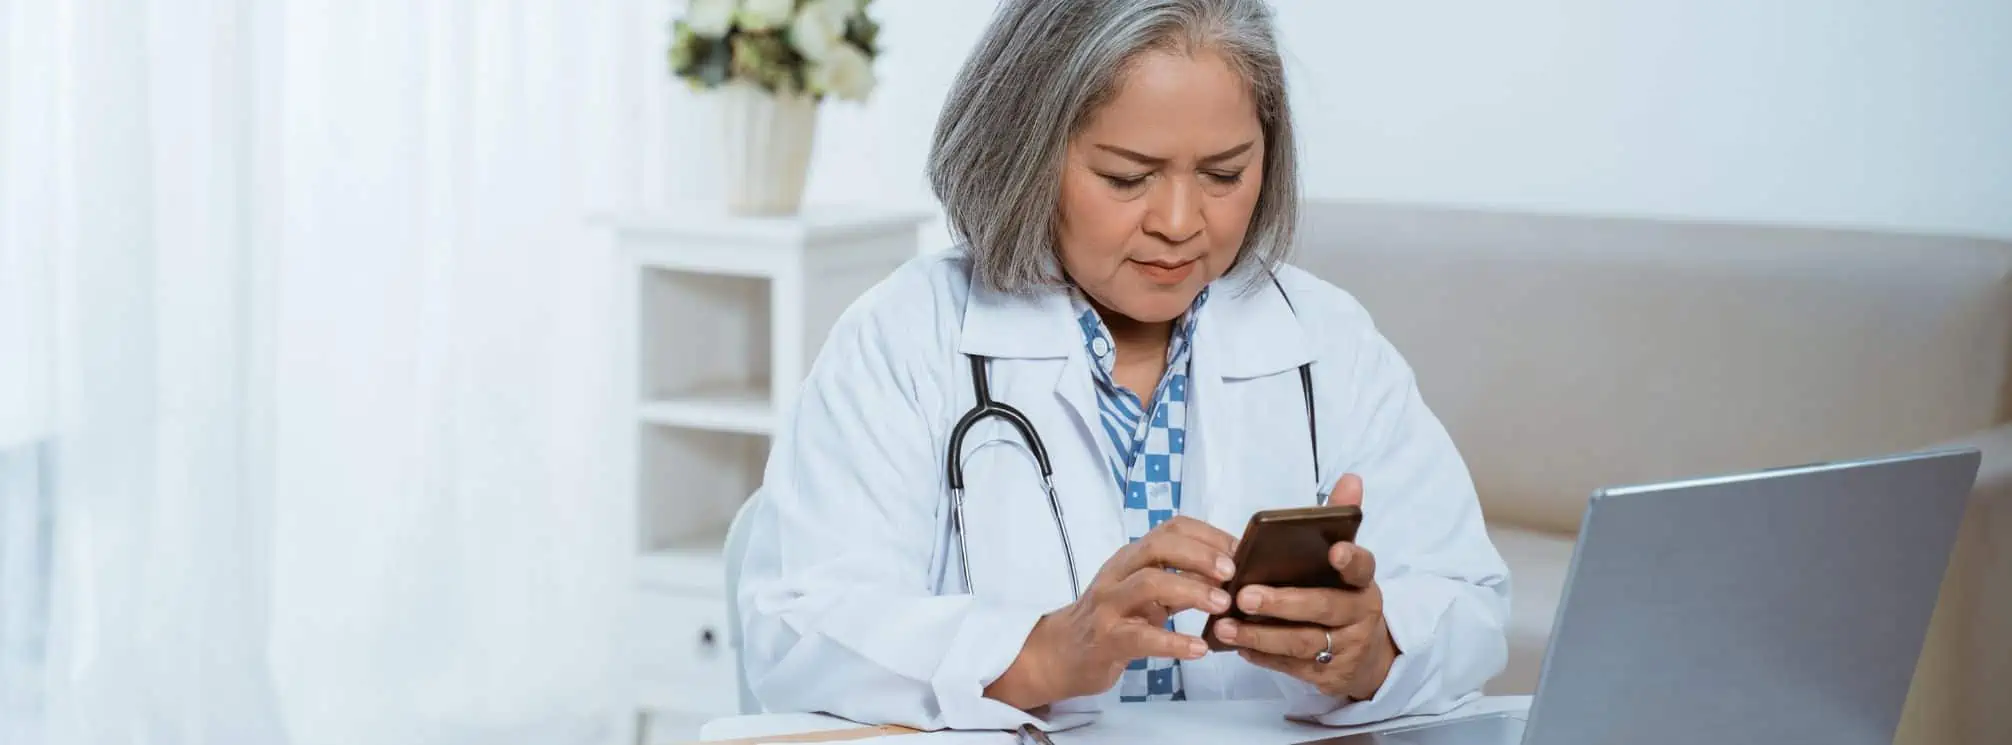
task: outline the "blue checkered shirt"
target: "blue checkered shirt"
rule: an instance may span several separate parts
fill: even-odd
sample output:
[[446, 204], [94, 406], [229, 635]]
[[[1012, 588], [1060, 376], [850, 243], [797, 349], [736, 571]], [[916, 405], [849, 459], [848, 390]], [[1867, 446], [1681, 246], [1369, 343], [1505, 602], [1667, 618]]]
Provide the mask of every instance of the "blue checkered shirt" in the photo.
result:
[[[1123, 522], [1128, 538], [1133, 542], [1180, 512], [1190, 346], [1198, 311], [1209, 294], [1205, 287], [1179, 322], [1169, 344], [1167, 368], [1154, 392], [1150, 408], [1144, 406], [1136, 394], [1116, 383], [1112, 374], [1116, 358], [1115, 345], [1100, 317], [1079, 292], [1072, 295], [1093, 367], [1106, 453], [1112, 475], [1124, 497]], [[1178, 660], [1168, 657], [1131, 660], [1119, 683], [1122, 702], [1186, 700]]]

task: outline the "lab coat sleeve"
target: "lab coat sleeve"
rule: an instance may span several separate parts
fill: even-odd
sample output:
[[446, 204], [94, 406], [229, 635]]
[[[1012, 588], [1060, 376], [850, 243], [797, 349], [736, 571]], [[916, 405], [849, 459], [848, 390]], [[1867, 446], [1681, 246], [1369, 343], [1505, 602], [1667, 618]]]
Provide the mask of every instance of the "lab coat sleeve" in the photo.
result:
[[858, 312], [841, 317], [809, 374], [790, 415], [779, 426], [748, 535], [738, 594], [741, 604], [745, 670], [751, 690], [768, 712], [828, 712], [856, 721], [931, 729], [1003, 729], [1047, 722], [982, 694], [1012, 663], [1039, 615], [1025, 608], [998, 607], [968, 595], [935, 595], [933, 559], [944, 539], [939, 507], [947, 499], [921, 384], [908, 368], [914, 356], [891, 351], [891, 342], [915, 335], [890, 313]]
[[1332, 725], [1354, 725], [1409, 715], [1443, 713], [1478, 697], [1481, 686], [1505, 665], [1509, 588], [1508, 569], [1488, 537], [1471, 476], [1445, 429], [1421, 399], [1411, 370], [1394, 347], [1365, 321], [1362, 332], [1336, 341], [1314, 369], [1328, 367], [1317, 384], [1325, 389], [1323, 407], [1344, 413], [1322, 426], [1322, 483], [1330, 486], [1345, 472], [1363, 478], [1365, 522], [1356, 541], [1375, 555], [1386, 623], [1400, 653], [1376, 696], [1360, 702], [1331, 699], [1312, 685], [1275, 673], [1288, 699], [1291, 716]]

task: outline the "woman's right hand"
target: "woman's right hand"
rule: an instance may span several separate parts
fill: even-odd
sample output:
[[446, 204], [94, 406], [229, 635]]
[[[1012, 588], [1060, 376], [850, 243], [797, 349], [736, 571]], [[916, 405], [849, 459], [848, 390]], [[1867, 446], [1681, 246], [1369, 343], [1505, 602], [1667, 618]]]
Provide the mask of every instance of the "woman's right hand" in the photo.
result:
[[1116, 684], [1129, 662], [1149, 657], [1195, 660], [1208, 652], [1204, 640], [1165, 629], [1165, 622], [1172, 614], [1193, 608], [1216, 614], [1230, 609], [1230, 597], [1221, 587], [1233, 576], [1234, 537], [1205, 522], [1179, 515], [1118, 551], [1103, 565], [1078, 600], [1041, 618], [1036, 624], [1011, 667], [984, 691], [987, 696], [1026, 711], [1064, 699], [1101, 693]]

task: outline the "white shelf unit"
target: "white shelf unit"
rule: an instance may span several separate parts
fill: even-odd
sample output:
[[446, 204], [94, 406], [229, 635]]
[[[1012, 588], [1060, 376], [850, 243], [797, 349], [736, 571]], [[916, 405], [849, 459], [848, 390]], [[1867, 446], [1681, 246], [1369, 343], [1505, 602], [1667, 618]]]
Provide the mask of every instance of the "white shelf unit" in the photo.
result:
[[631, 625], [639, 706], [677, 720], [737, 714], [737, 691], [730, 633], [725, 626], [724, 534], [739, 505], [759, 486], [771, 435], [835, 320], [864, 292], [918, 253], [919, 227], [931, 217], [926, 211], [831, 207], [780, 218], [738, 218], [703, 209], [599, 219], [618, 259], [616, 320], [623, 323], [616, 405], [626, 414], [619, 466], [625, 494], [635, 501], [637, 523], [636, 610]]
[[638, 416], [644, 423], [662, 426], [767, 436], [771, 433], [774, 425], [774, 413], [771, 409], [769, 393], [758, 385], [744, 386], [724, 386], [713, 389], [700, 389], [689, 394], [642, 402], [638, 406]]

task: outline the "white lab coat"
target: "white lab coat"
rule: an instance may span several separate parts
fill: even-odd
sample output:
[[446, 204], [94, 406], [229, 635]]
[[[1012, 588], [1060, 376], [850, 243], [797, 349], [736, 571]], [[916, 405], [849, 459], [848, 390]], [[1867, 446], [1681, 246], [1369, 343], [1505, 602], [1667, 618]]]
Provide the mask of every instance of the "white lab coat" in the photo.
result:
[[[1100, 451], [1097, 400], [1084, 343], [1065, 295], [1011, 296], [972, 286], [966, 257], [953, 250], [913, 260], [858, 300], [836, 323], [777, 433], [751, 524], [739, 591], [746, 672], [752, 691], [768, 711], [824, 711], [859, 721], [938, 729], [1009, 729], [1027, 721], [1054, 728], [1118, 703], [1116, 691], [1052, 706], [1043, 720], [982, 695], [986, 686], [1010, 666], [1039, 616], [1072, 601], [1062, 549], [1032, 458], [1009, 427], [993, 417], [975, 428], [964, 444], [973, 596], [963, 588], [951, 529], [945, 457], [952, 424], [975, 403], [966, 353], [989, 356], [991, 395], [1024, 411], [1045, 441], [1083, 583], [1125, 542], [1120, 494]], [[1358, 473], [1365, 483], [1364, 522], [1357, 541], [1376, 555], [1388, 626], [1401, 654], [1375, 698], [1350, 704], [1225, 652], [1181, 664], [1189, 699], [1279, 699], [1285, 714], [1340, 725], [1446, 710], [1469, 700], [1505, 664], [1508, 571], [1488, 538], [1469, 474], [1448, 435], [1421, 399], [1406, 364], [1347, 292], [1290, 266], [1277, 273], [1292, 307], [1268, 281], [1244, 294], [1229, 280], [1219, 281], [1195, 330], [1181, 511], [1237, 536], [1257, 509], [1308, 506], [1343, 473]], [[1320, 473], [1313, 473], [1298, 366], [1310, 360], [1317, 406]], [[1176, 630], [1198, 635], [1207, 614], [1193, 610], [1176, 615]]]

